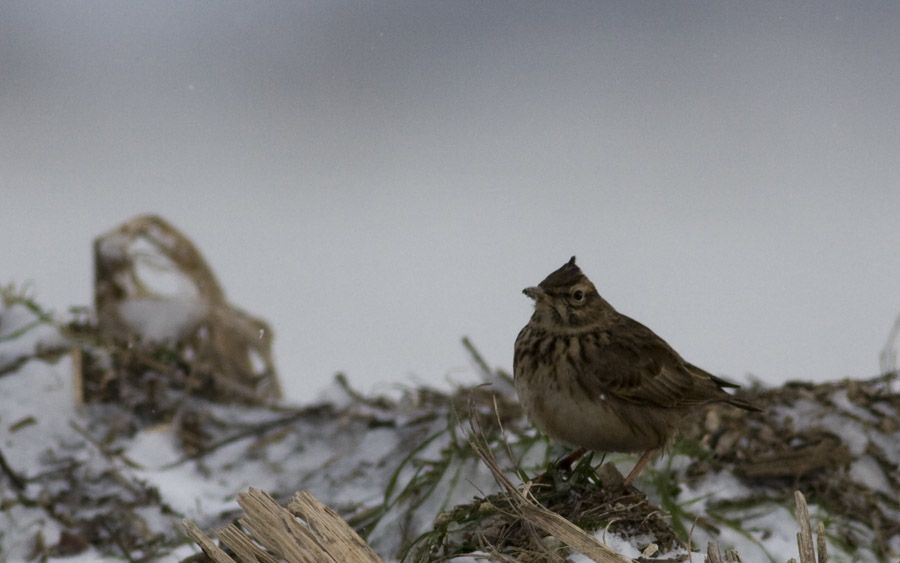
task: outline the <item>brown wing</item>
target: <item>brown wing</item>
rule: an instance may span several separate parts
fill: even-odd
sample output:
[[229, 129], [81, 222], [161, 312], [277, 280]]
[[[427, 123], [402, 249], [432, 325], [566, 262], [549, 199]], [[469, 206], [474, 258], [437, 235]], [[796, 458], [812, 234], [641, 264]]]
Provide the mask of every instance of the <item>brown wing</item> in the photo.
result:
[[711, 400], [722, 400], [728, 397], [712, 380], [691, 370], [689, 366], [664, 340], [640, 323], [621, 314], [613, 325], [603, 332], [596, 335], [596, 345], [585, 347], [577, 377], [582, 387], [594, 395], [604, 394], [632, 403], [648, 404], [663, 408], [678, 408], [707, 402]]

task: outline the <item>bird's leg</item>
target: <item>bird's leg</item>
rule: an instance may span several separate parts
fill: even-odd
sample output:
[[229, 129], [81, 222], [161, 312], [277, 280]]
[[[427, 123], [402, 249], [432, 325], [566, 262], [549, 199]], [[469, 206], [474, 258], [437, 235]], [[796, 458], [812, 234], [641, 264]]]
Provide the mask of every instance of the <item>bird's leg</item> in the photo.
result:
[[578, 448], [567, 455], [558, 462], [557, 463], [557, 468], [564, 471], [570, 471], [573, 464], [588, 451], [584, 448]]
[[633, 481], [637, 478], [645, 466], [649, 463], [656, 451], [656, 449], [649, 449], [644, 452], [628, 475], [625, 479], [623, 484], [626, 487], [630, 486]]

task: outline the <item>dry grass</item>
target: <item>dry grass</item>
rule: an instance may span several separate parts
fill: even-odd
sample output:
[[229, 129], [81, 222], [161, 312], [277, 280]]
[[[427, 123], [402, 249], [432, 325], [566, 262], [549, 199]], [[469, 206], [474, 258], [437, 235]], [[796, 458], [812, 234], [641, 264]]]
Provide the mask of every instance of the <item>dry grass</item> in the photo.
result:
[[[85, 369], [83, 395], [88, 400], [108, 400], [130, 385], [129, 376], [152, 369], [172, 378], [181, 378], [185, 389], [219, 401], [233, 401], [262, 404], [282, 396], [272, 356], [272, 331], [266, 322], [228, 303], [224, 292], [203, 256], [187, 236], [159, 216], [145, 215], [134, 218], [94, 240], [95, 292], [94, 302], [97, 321], [95, 327], [85, 327], [82, 336], [89, 336], [106, 346], [118, 342], [126, 342], [131, 350], [136, 346], [140, 349], [122, 359], [133, 364], [122, 370], [101, 372]], [[138, 300], [162, 305], [171, 298], [146, 279], [148, 273], [185, 281], [192, 291], [192, 305], [200, 316], [192, 319], [183, 327], [177, 342], [161, 343], [142, 342], [140, 331], [122, 315], [123, 303]], [[174, 355], [173, 362], [160, 358], [161, 348]], [[132, 362], [139, 362], [145, 369], [139, 370]]]
[[380, 563], [381, 559], [342, 518], [307, 491], [298, 492], [284, 508], [263, 491], [252, 489], [239, 495], [238, 502], [245, 514], [236, 522], [219, 531], [218, 536], [230, 552], [219, 547], [211, 540], [191, 521], [185, 521], [184, 525], [188, 535], [198, 543], [209, 558], [217, 563], [288, 561], [292, 563]]

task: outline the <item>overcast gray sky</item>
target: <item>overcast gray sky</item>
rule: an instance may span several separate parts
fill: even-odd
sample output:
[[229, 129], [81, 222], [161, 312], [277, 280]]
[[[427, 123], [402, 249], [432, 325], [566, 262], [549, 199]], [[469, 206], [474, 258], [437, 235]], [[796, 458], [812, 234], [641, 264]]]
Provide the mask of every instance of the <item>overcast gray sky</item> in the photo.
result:
[[39, 298], [58, 310], [91, 302], [91, 238], [139, 212], [159, 212], [189, 234], [206, 254], [233, 302], [270, 320], [276, 330], [276, 353], [289, 394], [309, 399], [340, 369], [366, 390], [401, 382], [471, 378], [472, 370], [458, 340], [469, 334], [492, 363], [510, 369], [512, 342], [531, 311], [521, 292], [574, 255], [603, 295], [617, 308], [650, 326], [693, 362], [738, 381], [750, 373], [774, 384], [788, 378], [826, 379], [877, 374], [879, 353], [900, 306], [900, 2], [523, 3], [403, 2], [233, 3], [112, 2], [0, 3], [0, 282], [32, 280]]

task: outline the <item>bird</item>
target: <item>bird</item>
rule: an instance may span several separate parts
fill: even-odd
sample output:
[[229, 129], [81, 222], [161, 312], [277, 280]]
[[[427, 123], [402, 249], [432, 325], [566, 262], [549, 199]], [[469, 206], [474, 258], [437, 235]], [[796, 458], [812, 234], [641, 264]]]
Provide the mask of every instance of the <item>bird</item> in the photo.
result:
[[758, 407], [724, 391], [739, 387], [686, 361], [667, 342], [641, 323], [619, 312], [603, 298], [572, 257], [568, 262], [550, 274], [538, 286], [524, 288], [523, 293], [534, 301], [534, 312], [515, 340], [513, 368], [515, 387], [523, 410], [538, 429], [555, 441], [577, 448], [562, 461], [567, 466], [589, 450], [603, 452], [643, 452], [624, 482], [625, 487], [631, 485], [648, 463], [669, 445], [685, 417], [705, 404], [722, 402], [749, 411], [761, 411]]

